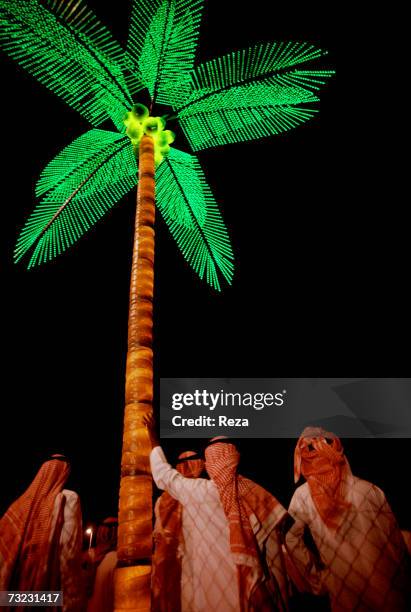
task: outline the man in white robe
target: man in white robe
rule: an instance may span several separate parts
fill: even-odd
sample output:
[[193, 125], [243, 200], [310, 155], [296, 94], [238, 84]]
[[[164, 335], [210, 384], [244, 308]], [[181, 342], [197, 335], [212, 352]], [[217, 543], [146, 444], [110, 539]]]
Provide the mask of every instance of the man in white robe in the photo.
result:
[[204, 611], [209, 610], [233, 612], [240, 610], [239, 592], [237, 583], [236, 566], [232, 557], [229, 544], [229, 526], [220, 499], [218, 491], [212, 480], [200, 479], [187, 479], [182, 476], [168, 464], [161, 447], [157, 446], [152, 451], [150, 458], [153, 478], [158, 488], [166, 491], [183, 505], [182, 529], [184, 542], [184, 551], [182, 562], [181, 606], [183, 611]]
[[[157, 499], [154, 510], [155, 522], [153, 537], [155, 546], [152, 561], [151, 590], [151, 612], [180, 612], [181, 604], [182, 560], [184, 552], [184, 539], [182, 531], [182, 521], [183, 509], [180, 503], [166, 491]], [[176, 467], [177, 471], [187, 478], [198, 478], [204, 469], [204, 462], [198, 454], [192, 451], [186, 451], [180, 454]]]
[[[235, 475], [239, 456], [234, 446], [227, 440], [216, 440], [215, 448], [206, 455], [206, 468], [213, 479], [187, 479], [169, 465], [155, 435], [153, 423], [148, 417], [146, 424], [149, 430], [153, 448], [150, 458], [153, 477], [156, 484], [181, 503], [183, 508], [182, 523], [184, 550], [182, 561], [181, 608], [184, 612], [223, 612], [288, 610], [286, 580], [278, 528], [287, 513], [274, 497], [253, 482]], [[240, 505], [241, 511], [234, 530], [227, 509], [227, 505], [221, 495], [221, 486], [215, 482], [216, 475], [211, 468], [218, 471], [227, 482], [227, 490], [230, 494], [229, 503]], [[255, 552], [244, 546], [240, 536], [235, 542], [236, 530], [241, 537], [246, 530], [251, 533]], [[224, 457], [225, 449], [227, 457], [236, 457], [232, 466]], [[212, 459], [212, 455], [221, 455], [221, 464]], [[249, 513], [245, 519], [243, 511], [246, 506]], [[250, 499], [254, 507], [247, 506]]]
[[[404, 611], [408, 609], [409, 593], [409, 572], [405, 544], [393, 514], [382, 491], [372, 484], [353, 476], [339, 440], [335, 435], [318, 428], [305, 429], [297, 444], [295, 456], [295, 478], [297, 483], [301, 472], [308, 481], [296, 490], [290, 504], [289, 513], [296, 520], [286, 536], [286, 545], [291, 558], [289, 569], [296, 585], [318, 595], [328, 593], [333, 611]], [[317, 551], [313, 551], [305, 544], [304, 531], [307, 527], [311, 532]]]

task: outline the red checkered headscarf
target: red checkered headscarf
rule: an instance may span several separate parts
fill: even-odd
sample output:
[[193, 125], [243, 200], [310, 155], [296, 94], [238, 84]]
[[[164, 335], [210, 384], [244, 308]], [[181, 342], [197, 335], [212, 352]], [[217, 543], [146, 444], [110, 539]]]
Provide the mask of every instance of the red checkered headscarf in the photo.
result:
[[[157, 521], [154, 535], [155, 541], [155, 548], [152, 563], [152, 601], [151, 606], [152, 612], [174, 612], [181, 609], [180, 589], [175, 587], [181, 583], [181, 560], [178, 549], [182, 539], [182, 505], [167, 492], [164, 492], [159, 499], [158, 504], [159, 521]], [[187, 451], [180, 454], [178, 459], [183, 461], [177, 464], [176, 468], [185, 478], [195, 478], [199, 477], [204, 468], [204, 461], [193, 451]], [[189, 460], [192, 455], [195, 459]]]
[[[221, 501], [229, 526], [231, 552], [238, 569], [239, 586], [241, 610], [259, 610], [263, 611], [273, 609], [273, 599], [286, 598], [280, 586], [277, 593], [273, 594], [268, 588], [259, 546], [250, 521], [257, 521], [262, 527], [261, 531], [266, 531], [266, 537], [275, 530], [286, 513], [284, 509], [274, 496], [252, 481], [238, 474], [237, 470], [240, 454], [234, 445], [225, 440], [220, 443], [217, 437], [205, 450], [205, 464], [207, 472], [217, 487]], [[275, 577], [278, 585], [283, 583], [282, 577]], [[282, 549], [279, 544], [279, 555]]]
[[[10, 506], [0, 521], [0, 590], [47, 590], [51, 588], [50, 580], [54, 582], [55, 578], [50, 576], [56, 569], [51, 567], [56, 553], [56, 537], [61, 534], [51, 534], [53, 513], [56, 497], [61, 492], [70, 472], [69, 464], [65, 461], [53, 459], [44, 462], [33, 481], [23, 495]], [[62, 520], [61, 511], [59, 511], [54, 531], [61, 528]]]
[[297, 483], [301, 474], [306, 478], [314, 504], [323, 521], [329, 528], [337, 529], [341, 523], [343, 517], [350, 505], [345, 501], [346, 493], [346, 478], [351, 472], [348, 462], [345, 456], [340, 439], [334, 434], [318, 427], [308, 427], [302, 433], [297, 443], [294, 456], [294, 478]]
[[[179, 455], [177, 464], [176, 468], [184, 477], [189, 478], [198, 478], [201, 474], [204, 468], [204, 460], [198, 456], [197, 452], [191, 451], [185, 451]], [[194, 457], [193, 459], [189, 459], [190, 457]]]

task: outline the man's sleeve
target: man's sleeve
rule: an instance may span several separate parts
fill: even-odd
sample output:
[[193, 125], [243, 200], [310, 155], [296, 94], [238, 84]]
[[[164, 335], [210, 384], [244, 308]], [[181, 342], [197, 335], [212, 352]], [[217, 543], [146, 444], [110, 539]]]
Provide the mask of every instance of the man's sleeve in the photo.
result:
[[295, 521], [288, 531], [285, 537], [286, 559], [287, 570], [298, 590], [315, 594], [321, 594], [321, 572], [316, 568], [312, 553], [307, 547], [304, 540], [304, 533], [307, 522], [305, 514], [304, 505], [302, 497], [297, 489], [291, 501], [288, 512]]
[[195, 494], [201, 487], [200, 481], [207, 482], [202, 479], [190, 479], [183, 476], [169, 465], [162, 449], [158, 446], [153, 449], [150, 456], [151, 467], [153, 478], [158, 488], [166, 491], [175, 499], [184, 505], [190, 500], [194, 498]]
[[[368, 499], [373, 509], [375, 515], [374, 528], [379, 530], [379, 538], [381, 538], [381, 534], [385, 534], [387, 539], [386, 552], [390, 552], [391, 556], [400, 563], [407, 555], [407, 550], [405, 542], [395, 516], [382, 490], [376, 486], [372, 485]], [[372, 536], [372, 531], [369, 535]]]

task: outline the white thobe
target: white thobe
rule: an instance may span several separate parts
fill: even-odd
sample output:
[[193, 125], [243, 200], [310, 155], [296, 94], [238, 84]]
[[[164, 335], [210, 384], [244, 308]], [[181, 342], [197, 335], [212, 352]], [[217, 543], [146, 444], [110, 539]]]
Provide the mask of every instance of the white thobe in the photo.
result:
[[82, 516], [79, 496], [71, 490], [63, 489], [63, 491], [56, 496], [52, 517], [52, 527], [51, 532], [53, 535], [57, 518], [62, 504], [64, 504], [62, 529], [59, 539], [59, 553], [60, 569], [61, 589], [63, 592], [63, 612], [81, 612], [85, 607], [84, 600], [85, 596], [80, 564], [81, 560], [82, 538]]
[[[368, 611], [381, 610], [393, 612], [406, 609], [405, 593], [407, 577], [405, 544], [395, 519], [382, 491], [378, 487], [349, 474], [346, 485], [347, 501], [351, 504], [339, 529], [335, 530], [328, 528], [321, 518], [313, 502], [308, 483], [303, 484], [295, 492], [288, 511], [296, 521], [286, 536], [287, 548], [296, 567], [309, 584], [313, 593], [318, 594], [328, 592], [333, 611]], [[311, 554], [303, 540], [304, 525], [308, 526], [320, 555], [324, 569], [316, 568]]]
[[229, 527], [217, 488], [213, 481], [199, 478], [193, 479], [185, 478], [168, 464], [161, 448], [156, 446], [150, 456], [153, 477], [158, 488], [167, 491], [182, 504], [182, 530], [184, 542], [184, 548], [182, 561], [181, 596], [181, 607], [183, 612], [228, 612], [240, 610], [237, 569], [232, 557], [229, 542]]

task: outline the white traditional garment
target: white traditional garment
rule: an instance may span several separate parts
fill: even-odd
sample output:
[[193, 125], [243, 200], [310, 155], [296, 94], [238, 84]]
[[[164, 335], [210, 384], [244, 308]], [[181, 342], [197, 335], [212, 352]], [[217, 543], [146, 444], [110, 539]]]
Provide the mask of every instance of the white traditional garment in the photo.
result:
[[[266, 600], [257, 608], [247, 598], [240, 601], [239, 576], [239, 567], [235, 563], [230, 541], [230, 532], [229, 523], [221, 499], [221, 495], [213, 480], [185, 478], [168, 464], [161, 448], [156, 446], [151, 453], [151, 466], [153, 477], [158, 487], [165, 490], [182, 505], [182, 527], [184, 547], [182, 552], [181, 593], [181, 611], [186, 612], [229, 612], [248, 611], [261, 612], [274, 609], [284, 611], [288, 610], [287, 597], [287, 585], [279, 532], [282, 521], [287, 515], [286, 511], [273, 496], [251, 481], [242, 478], [243, 487], [254, 491], [252, 497], [255, 508], [248, 518], [261, 556], [262, 572], [262, 580], [271, 594], [270, 601]], [[260, 592], [256, 583], [254, 593]], [[264, 507], [268, 501], [272, 506]], [[243, 562], [248, 562], [244, 555]]]
[[54, 506], [52, 522], [52, 534], [54, 530], [60, 508], [63, 506], [63, 521], [59, 541], [59, 554], [61, 589], [63, 592], [63, 612], [82, 612], [85, 608], [85, 601], [84, 582], [82, 578], [81, 565], [82, 535], [82, 517], [79, 496], [71, 490], [63, 489], [63, 491], [57, 495]]
[[[404, 611], [408, 609], [407, 604], [409, 579], [405, 544], [393, 514], [382, 491], [374, 485], [358, 478], [347, 472], [344, 485], [344, 498], [348, 505], [341, 524], [336, 530], [326, 526], [314, 504], [308, 482], [297, 488], [291, 501], [289, 513], [296, 520], [286, 537], [287, 549], [296, 568], [314, 594], [329, 594], [333, 611]], [[308, 526], [320, 556], [320, 563], [316, 563], [315, 557], [303, 541], [304, 526]]]
[[229, 528], [217, 488], [213, 481], [200, 478], [194, 479], [186, 479], [168, 464], [161, 448], [156, 446], [151, 453], [151, 469], [155, 483], [161, 489], [167, 491], [183, 505], [182, 527], [184, 543], [184, 554], [182, 560], [181, 599], [181, 608], [183, 612], [202, 612], [206, 611], [225, 612], [239, 612], [240, 606], [237, 573], [237, 569], [232, 557], [229, 544]]
[[[183, 551], [182, 516], [183, 506], [167, 492], [164, 492], [156, 502], [154, 510], [156, 520], [153, 533], [154, 547], [152, 559], [151, 586], [151, 612], [179, 612], [181, 608], [181, 588], [176, 588], [176, 585], [181, 586], [182, 569], [181, 564]], [[199, 477], [204, 468], [204, 462], [194, 451], [185, 451], [179, 455], [176, 470], [187, 478], [194, 478]]]

